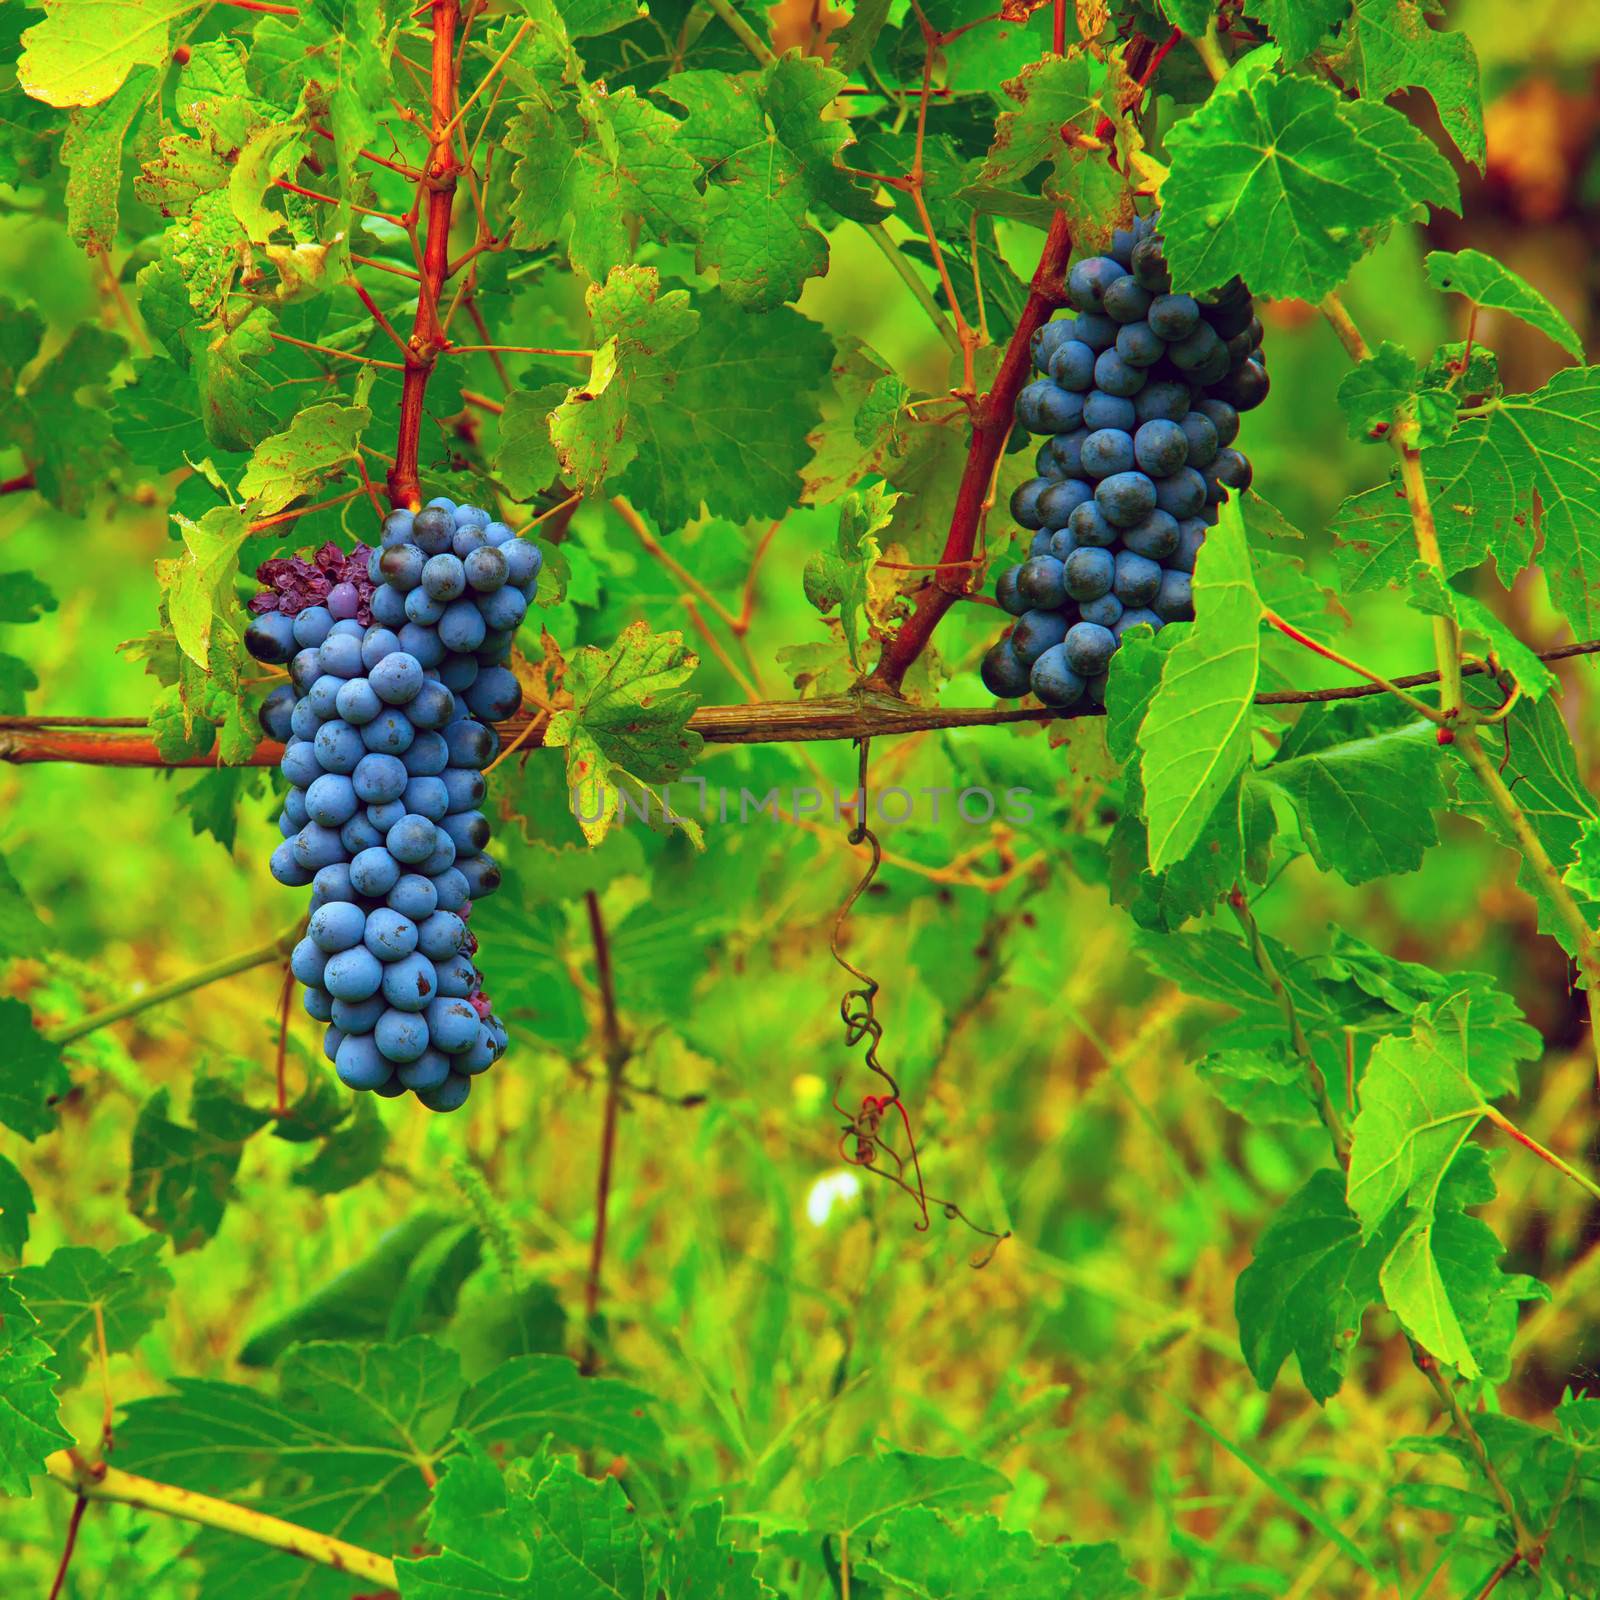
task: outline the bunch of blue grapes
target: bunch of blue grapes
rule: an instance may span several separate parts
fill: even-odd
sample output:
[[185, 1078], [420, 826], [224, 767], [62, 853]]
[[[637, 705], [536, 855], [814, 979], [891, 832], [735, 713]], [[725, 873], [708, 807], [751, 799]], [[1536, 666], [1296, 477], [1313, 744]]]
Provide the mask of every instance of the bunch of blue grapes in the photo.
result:
[[1192, 578], [1198, 553], [1228, 491], [1245, 489], [1251, 481], [1250, 461], [1234, 447], [1241, 412], [1258, 406], [1269, 392], [1259, 323], [1249, 291], [1238, 277], [1205, 299], [1174, 291], [1153, 214], [1114, 234], [1110, 255], [1082, 259], [1070, 269], [1067, 292], [1077, 315], [1050, 321], [1034, 334], [1033, 362], [1042, 375], [1018, 396], [1015, 419], [1031, 433], [1049, 436], [1036, 455], [1036, 476], [1019, 486], [1009, 503], [1016, 522], [1034, 533], [1028, 559], [998, 575], [996, 600], [1018, 620], [982, 660], [983, 683], [999, 699], [1032, 693], [1053, 708], [1103, 700], [1109, 662], [1128, 628], [1193, 619]]
[[309, 1015], [327, 1025], [323, 1048], [346, 1086], [391, 1097], [411, 1091], [433, 1111], [454, 1111], [467, 1100], [472, 1079], [504, 1054], [509, 1038], [483, 991], [469, 919], [473, 901], [496, 890], [501, 874], [490, 854], [484, 771], [501, 747], [493, 726], [519, 710], [522, 691], [505, 662], [537, 584], [541, 551], [480, 509], [439, 498], [420, 511], [392, 511], [370, 560], [370, 626], [315, 602], [290, 615], [277, 608], [252, 617], [244, 640], [258, 660], [289, 666], [290, 683], [271, 692], [261, 709], [262, 728], [287, 746], [280, 767], [290, 784], [270, 871], [285, 886], [312, 886], [309, 929], [290, 957]]

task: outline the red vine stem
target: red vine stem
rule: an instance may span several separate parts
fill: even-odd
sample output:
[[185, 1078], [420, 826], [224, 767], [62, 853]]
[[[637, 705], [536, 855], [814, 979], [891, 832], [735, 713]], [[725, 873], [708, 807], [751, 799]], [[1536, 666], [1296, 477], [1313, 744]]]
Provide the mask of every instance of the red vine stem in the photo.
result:
[[898, 695], [905, 676], [923, 652], [940, 620], [966, 589], [980, 522], [1004, 445], [1009, 437], [1015, 400], [1031, 368], [1031, 337], [1065, 301], [1064, 275], [1071, 249], [1071, 233], [1065, 214], [1057, 210], [1052, 219], [1026, 301], [990, 391], [973, 404], [972, 438], [956, 496], [944, 548], [933, 578], [917, 592], [911, 614], [887, 641], [867, 688]]
[[454, 45], [459, 13], [459, 0], [432, 0], [431, 120], [429, 150], [421, 182], [427, 193], [427, 235], [420, 264], [421, 290], [406, 359], [395, 462], [387, 474], [387, 490], [393, 507], [417, 507], [422, 502], [418, 458], [427, 384], [445, 338], [439, 318], [439, 303], [449, 268], [449, 240], [453, 202], [459, 169], [451, 130], [456, 92]]

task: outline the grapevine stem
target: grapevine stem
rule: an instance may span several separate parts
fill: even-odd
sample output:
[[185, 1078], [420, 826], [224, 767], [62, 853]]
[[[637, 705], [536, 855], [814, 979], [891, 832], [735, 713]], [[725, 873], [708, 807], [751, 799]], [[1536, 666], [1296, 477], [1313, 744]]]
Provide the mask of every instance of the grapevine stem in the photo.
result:
[[135, 996], [96, 1011], [83, 1018], [44, 1031], [44, 1037], [58, 1045], [66, 1044], [108, 1025], [220, 980], [282, 958], [299, 939], [304, 919], [300, 919], [267, 944], [225, 958]]
[[1214, 82], [1220, 82], [1230, 68], [1219, 42], [1216, 20], [1214, 16], [1203, 33], [1191, 36], [1191, 40], [1202, 63]]
[[1312, 652], [1352, 671], [1394, 696], [1429, 720], [1440, 723], [1446, 720], [1445, 714], [1412, 695], [1392, 681], [1312, 639], [1270, 610], [1266, 610], [1262, 618], [1272, 627]]
[[1487, 1119], [1513, 1139], [1583, 1189], [1595, 1200], [1600, 1200], [1600, 1183], [1570, 1164], [1524, 1131], [1495, 1107], [1489, 1106], [1484, 1113]]
[[777, 58], [769, 47], [754, 31], [728, 0], [706, 0], [707, 7], [723, 22], [754, 58], [764, 66], [773, 64]]
[[[456, 78], [453, 51], [459, 15], [459, 0], [432, 0], [431, 114], [429, 148], [420, 185], [427, 189], [427, 235], [418, 263], [421, 282], [402, 386], [401, 407], [395, 461], [386, 478], [390, 501], [394, 507], [415, 507], [422, 503], [418, 461], [426, 388], [445, 336], [439, 320], [439, 301], [449, 268], [449, 240], [452, 209], [459, 168], [450, 131], [455, 106]], [[415, 203], [408, 225], [415, 247]]]
[[595, 959], [601, 1010], [602, 1045], [606, 1072], [606, 1088], [596, 1192], [595, 1221], [585, 1291], [587, 1349], [583, 1366], [586, 1371], [594, 1371], [598, 1358], [594, 1340], [600, 1300], [617, 1131], [624, 1074], [630, 1051], [618, 1014], [609, 941], [598, 895], [591, 889], [584, 896]]
[[[1480, 742], [1475, 728], [1463, 727], [1454, 743], [1517, 841], [1524, 859], [1540, 882], [1571, 939], [1573, 952], [1591, 997], [1591, 1043], [1600, 1076], [1600, 1028], [1595, 1025], [1593, 996], [1600, 988], [1600, 944], [1534, 828]], [[1387, 434], [1397, 455], [1419, 555], [1443, 583], [1446, 574], [1420, 454], [1415, 445], [1415, 423], [1397, 411]], [[1435, 647], [1441, 686], [1441, 710], [1447, 718], [1458, 719], [1463, 711], [1462, 676], [1458, 628], [1453, 618], [1434, 618]], [[1370, 348], [1337, 294], [1327, 295], [1320, 310], [1353, 360], [1366, 360]]]
[[75, 1458], [74, 1452], [56, 1451], [46, 1458], [45, 1469], [51, 1478], [74, 1492], [81, 1502], [104, 1501], [123, 1503], [240, 1536], [392, 1590], [399, 1586], [393, 1562], [389, 1558], [293, 1523], [226, 1501], [126, 1472], [103, 1463], [91, 1464]]
[[84, 1493], [78, 1492], [70, 1516], [62, 1553], [47, 1600], [59, 1600], [76, 1547], [79, 1532], [88, 1501]]
[[1258, 924], [1241, 890], [1236, 886], [1227, 900], [1246, 937], [1255, 965], [1281, 1007], [1294, 1049], [1302, 1061], [1322, 1119], [1332, 1141], [1337, 1158], [1343, 1167], [1349, 1164], [1350, 1138], [1331, 1096], [1324, 1075], [1302, 1026], [1294, 1000], [1271, 958]]
[[958, 336], [933, 295], [919, 275], [914, 264], [904, 253], [882, 223], [863, 224], [864, 230], [877, 246], [928, 316], [944, 343], [956, 354], [961, 354], [961, 344]]

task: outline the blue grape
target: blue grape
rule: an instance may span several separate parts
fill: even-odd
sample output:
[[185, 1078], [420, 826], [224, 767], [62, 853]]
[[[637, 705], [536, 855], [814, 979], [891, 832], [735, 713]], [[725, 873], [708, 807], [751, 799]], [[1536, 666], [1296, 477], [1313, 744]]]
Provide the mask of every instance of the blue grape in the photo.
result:
[[1146, 607], [1154, 600], [1159, 590], [1162, 572], [1159, 564], [1130, 550], [1123, 550], [1115, 556], [1116, 573], [1114, 591], [1127, 607], [1135, 608]]
[[417, 515], [413, 523], [412, 545], [427, 557], [449, 551], [455, 530], [453, 515], [444, 508], [430, 505]]
[[1180, 525], [1170, 514], [1157, 508], [1139, 523], [1123, 532], [1123, 542], [1126, 548], [1138, 554], [1157, 561], [1164, 561], [1178, 549], [1180, 540]]
[[429, 1029], [425, 1016], [418, 1012], [385, 1007], [373, 1030], [376, 1046], [388, 1061], [401, 1065], [417, 1060], [429, 1046]]
[[1096, 487], [1096, 502], [1107, 521], [1120, 528], [1132, 527], [1143, 519], [1157, 504], [1157, 486], [1146, 474], [1136, 471], [1122, 471], [1103, 479]]
[[1141, 287], [1131, 274], [1125, 273], [1106, 287], [1102, 297], [1103, 308], [1106, 315], [1119, 324], [1131, 325], [1141, 322], [1145, 317], [1153, 298], [1150, 292]]
[[442, 683], [429, 681], [424, 683], [418, 694], [405, 706], [404, 715], [415, 731], [432, 731], [442, 728], [452, 720], [456, 709], [455, 697]]
[[344, 679], [355, 678], [363, 673], [360, 638], [337, 632], [340, 624], [336, 624], [335, 629], [319, 649], [323, 672]]
[[1079, 546], [1075, 535], [1070, 527], [1055, 530], [1050, 536], [1049, 553], [1064, 563]]
[[358, 730], [341, 719], [335, 719], [322, 725], [313, 742], [314, 755], [324, 771], [348, 775], [352, 773], [366, 752], [367, 746], [363, 741], [366, 734], [376, 723], [367, 724], [365, 729]]
[[[1084, 414], [1085, 426], [1090, 432], [1102, 429], [1117, 429], [1131, 434], [1136, 425], [1136, 401], [1123, 396], [1112, 395], [1096, 389], [1087, 397]], [[1075, 464], [1071, 471], [1075, 473], [1079, 470]]]
[[1048, 479], [1036, 477], [1019, 484], [1012, 494], [1009, 505], [1012, 518], [1025, 529], [1038, 529], [1043, 525], [1038, 506], [1043, 493], [1051, 486]]
[[[464, 955], [456, 954], [436, 964], [437, 989], [440, 995], [450, 997], [467, 997], [474, 993], [478, 985], [478, 975], [470, 960]], [[1023, 676], [1023, 688], [1016, 693], [1026, 692], [1026, 672]]]
[[327, 827], [338, 828], [354, 816], [360, 803], [356, 789], [350, 777], [331, 772], [319, 776], [305, 792], [304, 803], [308, 818]]
[[1049, 453], [1059, 478], [1081, 476], [1081, 446], [1091, 430], [1084, 427], [1056, 436], [1044, 448]]
[[1090, 477], [1103, 479], [1115, 474], [1126, 473], [1133, 467], [1135, 458], [1132, 436], [1121, 430], [1106, 428], [1092, 433], [1082, 447], [1083, 468]]
[[436, 849], [437, 827], [429, 818], [407, 813], [389, 829], [386, 841], [390, 853], [401, 863], [414, 863], [424, 861]]
[[417, 1091], [419, 1100], [430, 1109], [438, 1113], [449, 1113], [459, 1109], [468, 1099], [471, 1087], [470, 1079], [452, 1070], [442, 1085], [434, 1089]]
[[288, 663], [296, 653], [297, 643], [293, 619], [279, 612], [273, 611], [254, 615], [245, 630], [244, 641], [247, 651], [256, 659], [269, 664], [279, 665]]
[[436, 972], [432, 962], [421, 954], [414, 952], [387, 965], [383, 975], [382, 991], [390, 1006], [402, 1011], [417, 1012], [423, 1011], [436, 992]]
[[502, 721], [511, 717], [521, 708], [523, 691], [514, 674], [508, 668], [495, 666], [483, 669], [474, 683], [466, 692], [466, 702], [473, 715], [487, 721]]
[[423, 669], [438, 667], [446, 657], [446, 650], [435, 628], [409, 621], [398, 631], [403, 650], [414, 658]]
[[324, 673], [311, 686], [305, 696], [306, 703], [321, 721], [332, 720], [337, 714], [337, 694], [347, 681], [332, 674]]
[[446, 602], [434, 599], [425, 589], [419, 587], [407, 593], [405, 610], [408, 618], [414, 624], [430, 626], [437, 624], [445, 612]]
[[1192, 467], [1185, 466], [1173, 475], [1156, 484], [1156, 504], [1181, 522], [1196, 515], [1206, 503], [1207, 483], [1204, 477]]
[[1187, 438], [1184, 431], [1175, 421], [1159, 418], [1144, 423], [1134, 436], [1134, 454], [1140, 469], [1153, 479], [1170, 477], [1186, 464], [1188, 452]]
[[1124, 608], [1123, 603], [1112, 593], [1108, 592], [1097, 599], [1082, 604], [1079, 609], [1080, 619], [1087, 623], [1094, 623], [1107, 628], [1113, 628], [1123, 614]]
[[492, 1066], [498, 1057], [494, 1036], [487, 1027], [480, 1025], [477, 1036], [467, 1051], [454, 1059], [455, 1070], [462, 1073], [478, 1074]]
[[1053, 531], [1067, 525], [1073, 510], [1079, 505], [1092, 498], [1092, 486], [1079, 478], [1068, 478], [1052, 485], [1039, 500], [1039, 511], [1043, 529]]
[[1092, 601], [1110, 592], [1113, 584], [1115, 573], [1114, 560], [1109, 550], [1085, 546], [1068, 558], [1064, 569], [1067, 592], [1078, 602]]
[[375, 958], [387, 963], [398, 961], [411, 954], [417, 947], [417, 925], [409, 918], [389, 907], [381, 907], [371, 912], [365, 919], [363, 939], [366, 948]]
[[1149, 626], [1158, 632], [1164, 625], [1162, 619], [1152, 610], [1141, 608], [1131, 608], [1124, 611], [1123, 615], [1112, 631], [1120, 642], [1128, 630], [1139, 625]]
[[451, 1075], [450, 1058], [440, 1050], [431, 1046], [413, 1061], [397, 1069], [397, 1076], [406, 1087], [421, 1095], [438, 1090], [446, 1084]]
[[1179, 420], [1188, 446], [1187, 464], [1201, 470], [1213, 461], [1220, 447], [1216, 429], [1210, 418], [1202, 411], [1190, 410]]
[[1157, 594], [1151, 608], [1165, 621], [1171, 622], [1192, 620], [1194, 615], [1191, 576], [1186, 572], [1170, 569], [1163, 572]]
[[309, 820], [309, 814], [306, 805], [306, 792], [297, 788], [290, 788], [285, 796], [283, 811], [284, 817], [293, 823], [296, 830]]
[[467, 555], [463, 563], [466, 582], [477, 593], [490, 593], [502, 587], [509, 581], [510, 567], [504, 551], [493, 545], [487, 544]]
[[322, 986], [306, 986], [302, 996], [302, 1006], [307, 1015], [320, 1022], [331, 1023], [333, 996]]
[[398, 755], [402, 755], [415, 738], [416, 730], [406, 710], [389, 707], [360, 729], [357, 736], [361, 742], [364, 754], [368, 751]]
[[352, 857], [365, 849], [381, 845], [385, 835], [363, 814], [351, 817], [340, 829], [340, 839], [344, 848]]
[[1250, 486], [1254, 473], [1247, 457], [1229, 445], [1220, 448], [1214, 461], [1208, 466], [1203, 475], [1209, 484], [1212, 479], [1226, 487], [1242, 491]]
[[320, 649], [315, 648], [305, 648], [296, 653], [289, 664], [289, 674], [292, 683], [303, 695], [322, 673]]
[[409, 542], [413, 532], [414, 512], [404, 508], [391, 511], [384, 520], [380, 542], [380, 547], [385, 549], [395, 545]]
[[1132, 251], [1141, 236], [1135, 227], [1114, 229], [1112, 237], [1112, 244], [1109, 255], [1125, 267], [1130, 266]]
[[312, 884], [312, 911], [322, 904], [337, 900], [349, 900], [354, 898], [354, 892], [351, 882], [349, 864], [337, 861], [319, 869], [314, 876]]
[[292, 974], [304, 986], [320, 986], [329, 953], [308, 936], [300, 939], [291, 952], [290, 967]]
[[365, 754], [354, 770], [351, 781], [354, 792], [364, 804], [383, 803], [402, 797], [409, 779], [408, 769], [399, 757], [374, 751]]
[[1170, 380], [1160, 380], [1146, 385], [1135, 398], [1133, 403], [1138, 423], [1143, 423], [1161, 419], [1180, 423], [1189, 412], [1190, 392], [1188, 385]]
[[514, 628], [522, 621], [527, 609], [527, 601], [518, 588], [508, 585], [483, 597], [480, 602], [480, 607], [486, 626], [496, 629]]
[[1066, 339], [1057, 344], [1049, 362], [1050, 378], [1062, 389], [1081, 392], [1091, 388], [1096, 351], [1078, 339]]
[[1200, 319], [1200, 310], [1196, 301], [1188, 294], [1160, 294], [1153, 299], [1146, 314], [1146, 319], [1153, 330], [1164, 340], [1170, 342], [1179, 341], [1192, 334]]
[[404, 608], [404, 597], [400, 591], [383, 582], [374, 589], [371, 602], [371, 611], [375, 622], [387, 630], [395, 630], [402, 626], [407, 620]]
[[1016, 421], [1034, 434], [1054, 433], [1069, 430], [1077, 426], [1081, 419], [1083, 402], [1081, 395], [1057, 385], [1051, 379], [1041, 379], [1027, 385], [1019, 393], [1015, 408]]
[[380, 995], [374, 994], [362, 1000], [348, 1000], [335, 997], [332, 1007], [333, 1025], [345, 1033], [371, 1033], [386, 1007]]
[[287, 841], [295, 859], [308, 875], [307, 881], [319, 868], [344, 860], [346, 854], [338, 832], [313, 822], [308, 822], [291, 841]]
[[1177, 551], [1167, 561], [1168, 569], [1193, 574], [1198, 553], [1205, 540], [1208, 529], [1206, 523], [1197, 517], [1179, 522], [1180, 539]]
[[258, 713], [258, 719], [264, 734], [270, 739], [284, 743], [294, 736], [293, 717], [298, 702], [293, 685], [283, 684], [274, 689], [264, 699]]
[[406, 873], [399, 877], [387, 897], [387, 905], [403, 917], [419, 925], [434, 912], [437, 902], [437, 891], [429, 878], [415, 873]]
[[1116, 354], [1126, 366], [1132, 369], [1146, 369], [1155, 365], [1166, 352], [1166, 347], [1145, 321], [1127, 323], [1119, 332], [1115, 346]]
[[339, 717], [353, 726], [360, 726], [374, 719], [383, 710], [383, 704], [366, 678], [355, 678], [345, 682], [338, 692], [336, 699], [336, 710]]
[[377, 993], [383, 978], [382, 964], [369, 947], [357, 945], [331, 956], [324, 973], [323, 985], [336, 1000], [364, 1001]]
[[338, 1049], [346, 1035], [337, 1025], [331, 1024], [324, 1030], [323, 1039], [323, 1051], [326, 1058], [330, 1063], [336, 1062]]
[[1111, 395], [1130, 397], [1137, 393], [1146, 383], [1145, 368], [1135, 366], [1126, 361], [1115, 348], [1101, 353], [1096, 361], [1095, 378], [1097, 388]]
[[[491, 834], [490, 823], [481, 811], [450, 813], [437, 826], [438, 830], [453, 841], [459, 859], [468, 858], [481, 852], [488, 844]], [[1044, 614], [1040, 611], [1029, 611], [1023, 619]]]
[[444, 772], [449, 764], [448, 747], [442, 733], [430, 730], [418, 732], [412, 744], [400, 757], [409, 776], [433, 776]]
[[1078, 316], [1072, 326], [1072, 336], [1098, 353], [1114, 345], [1118, 325], [1102, 313], [1087, 312]]
[[318, 759], [313, 741], [293, 740], [287, 746], [279, 764], [280, 769], [289, 782], [297, 787], [305, 788], [321, 774], [323, 769]]
[[465, 591], [467, 579], [463, 562], [451, 550], [430, 557], [423, 567], [420, 586], [430, 598], [439, 602], [447, 602], [455, 599]]
[[1056, 351], [1074, 335], [1072, 321], [1063, 319], [1047, 322], [1035, 331], [1031, 339], [1030, 354], [1035, 368], [1043, 373], [1048, 371]]
[[487, 628], [480, 608], [473, 600], [459, 599], [448, 605], [438, 623], [440, 641], [452, 652], [467, 653], [480, 648], [487, 633]]
[[1094, 623], [1079, 621], [1066, 634], [1063, 647], [1067, 663], [1080, 678], [1087, 680], [1105, 670], [1116, 647], [1116, 638], [1109, 629]]
[[469, 1049], [475, 1040], [481, 1025], [477, 1012], [468, 1000], [440, 997], [430, 1003], [426, 1011], [430, 1039], [435, 1048], [447, 1054], [459, 1054]]
[[1038, 556], [1024, 563], [1017, 579], [1018, 591], [1031, 608], [1052, 609], [1065, 604], [1066, 592], [1063, 586], [1063, 565], [1050, 556]]
[[424, 669], [419, 659], [397, 646], [396, 650], [388, 653], [369, 669], [369, 682], [380, 699], [390, 706], [401, 706], [409, 702], [420, 690], [424, 681]]
[[338, 1048], [335, 1060], [335, 1069], [340, 1079], [347, 1087], [358, 1090], [374, 1090], [387, 1081], [391, 1073], [391, 1064], [381, 1054], [371, 1035], [351, 1035], [344, 1038]]
[[335, 620], [326, 606], [314, 605], [301, 610], [294, 618], [294, 633], [297, 645], [302, 648], [317, 648], [326, 640], [333, 628]]
[[501, 548], [508, 564], [509, 584], [523, 589], [535, 580], [542, 568], [543, 559], [542, 550], [530, 540], [518, 537], [506, 542]]
[[1068, 294], [1074, 305], [1086, 312], [1100, 312], [1106, 290], [1125, 274], [1122, 265], [1110, 257], [1098, 256], [1082, 259], [1073, 265], [1068, 276]]
[[452, 865], [431, 877], [436, 890], [439, 908], [448, 911], [458, 911], [470, 901], [466, 877]]
[[364, 895], [377, 897], [386, 895], [394, 888], [401, 875], [401, 866], [382, 845], [365, 848], [355, 856], [349, 864], [350, 881], [354, 889]]
[[1030, 676], [1030, 687], [1037, 697], [1048, 706], [1067, 707], [1081, 698], [1085, 688], [1085, 680], [1071, 667], [1064, 644], [1057, 644], [1040, 656], [1033, 666]]
[[419, 815], [437, 823], [450, 810], [448, 789], [438, 776], [411, 778], [406, 784], [403, 799], [407, 812]]
[[[291, 720], [291, 734], [286, 743], [296, 740], [309, 741], [313, 739], [317, 730], [324, 719], [318, 716], [303, 692], [296, 702]], [[292, 686], [286, 686], [291, 688], [291, 692], [296, 692]]]
[[481, 508], [468, 504], [460, 504], [455, 507], [453, 514], [454, 526], [457, 532], [465, 530], [481, 530], [487, 527], [491, 520], [489, 513]]
[[1091, 501], [1075, 510], [1069, 523], [1069, 529], [1080, 548], [1110, 546], [1119, 538], [1119, 530], [1107, 520], [1097, 503]]
[[1167, 346], [1167, 353], [1175, 365], [1182, 371], [1195, 371], [1214, 357], [1214, 352], [1223, 348], [1222, 343], [1215, 331], [1208, 324], [1201, 322], [1187, 335]]
[[500, 741], [494, 731], [473, 721], [452, 723], [445, 731], [450, 765], [482, 770], [498, 753]]
[[369, 804], [366, 811], [367, 819], [385, 834], [408, 813], [402, 799]]
[[1231, 445], [1238, 435], [1240, 426], [1238, 410], [1224, 400], [1208, 398], [1198, 402], [1194, 409], [1202, 414], [1212, 423], [1216, 432], [1219, 447]]
[[[1030, 667], [1045, 650], [1062, 641], [1067, 629], [1067, 620], [1057, 611], [1032, 610], [1020, 616], [1012, 631], [1010, 642], [1015, 655], [1024, 666]], [[464, 861], [460, 869], [471, 879], [468, 863]]]

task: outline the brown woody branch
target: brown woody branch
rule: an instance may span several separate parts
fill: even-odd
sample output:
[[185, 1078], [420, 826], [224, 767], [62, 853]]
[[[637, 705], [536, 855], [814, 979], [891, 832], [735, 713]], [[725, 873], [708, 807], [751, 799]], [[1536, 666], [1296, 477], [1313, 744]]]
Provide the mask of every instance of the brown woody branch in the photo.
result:
[[[687, 724], [709, 744], [816, 742], [890, 736], [930, 730], [1055, 721], [1104, 714], [1098, 706], [1081, 706], [1061, 710], [1033, 705], [985, 709], [916, 706], [896, 696], [869, 693], [854, 697], [700, 707]], [[134, 768], [208, 768], [218, 765], [214, 753], [170, 763], [159, 755], [152, 739], [107, 730], [94, 719], [59, 716], [0, 717], [0, 760], [19, 765], [58, 762]], [[1386, 686], [1364, 682], [1316, 690], [1272, 691], [1257, 695], [1259, 706], [1301, 706], [1364, 698], [1388, 692]], [[497, 726], [503, 741], [518, 739], [528, 748], [539, 747], [544, 718], [520, 716]], [[1538, 654], [1547, 663], [1600, 653], [1600, 639], [1567, 644]], [[275, 766], [282, 753], [281, 745], [263, 740], [245, 766]], [[1389, 680], [1395, 687], [1412, 688], [1438, 682], [1438, 672], [1425, 672]], [[1492, 670], [1483, 663], [1466, 663], [1462, 675], [1480, 675]]]

